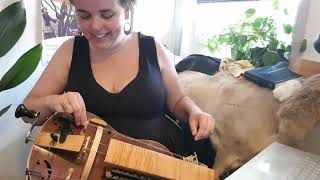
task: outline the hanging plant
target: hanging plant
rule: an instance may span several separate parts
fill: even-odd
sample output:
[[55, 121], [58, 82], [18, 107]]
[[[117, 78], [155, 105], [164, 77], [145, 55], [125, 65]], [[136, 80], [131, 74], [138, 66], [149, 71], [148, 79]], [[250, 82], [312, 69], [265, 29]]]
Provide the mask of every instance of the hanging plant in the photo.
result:
[[[0, 57], [2, 57], [9, 52], [18, 41], [22, 35], [25, 29], [26, 25], [26, 11], [24, 7], [23, 1], [19, 1], [10, 5], [2, 11], [0, 13], [0, 41], [2, 42], [0, 45]], [[39, 43], [38, 45], [34, 47], [22, 55], [12, 67], [5, 74], [0, 81], [0, 92], [6, 90], [13, 88], [17, 86], [23, 82], [33, 73], [37, 66], [41, 58], [42, 47]], [[11, 104], [1, 110], [0, 111], [0, 117], [7, 111], [8, 111], [11, 106]]]

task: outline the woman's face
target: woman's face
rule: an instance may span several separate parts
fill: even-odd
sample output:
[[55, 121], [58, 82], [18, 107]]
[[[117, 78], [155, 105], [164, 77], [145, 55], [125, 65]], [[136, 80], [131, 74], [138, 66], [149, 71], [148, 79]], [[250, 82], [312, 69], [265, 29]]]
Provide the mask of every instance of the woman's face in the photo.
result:
[[120, 38], [124, 35], [123, 28], [125, 21], [128, 17], [126, 12], [119, 3], [118, 0], [75, 0], [74, 5], [76, 10], [78, 22], [81, 30], [89, 41], [91, 45], [97, 48], [111, 48], [116, 45]]

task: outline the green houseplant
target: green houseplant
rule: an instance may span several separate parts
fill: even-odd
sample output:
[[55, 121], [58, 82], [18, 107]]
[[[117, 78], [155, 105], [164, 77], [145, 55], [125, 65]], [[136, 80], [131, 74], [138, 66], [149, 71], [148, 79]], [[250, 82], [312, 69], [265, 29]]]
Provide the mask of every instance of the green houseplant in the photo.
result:
[[[285, 42], [279, 40], [278, 35], [279, 29], [277, 29], [276, 22], [272, 16], [268, 17], [255, 17], [256, 11], [253, 7], [245, 11], [245, 19], [236, 24], [233, 24], [228, 27], [220, 34], [216, 35], [209, 39], [203, 45], [208, 48], [213, 54], [223, 47], [229, 46], [231, 49], [231, 58], [235, 60], [248, 59], [255, 67], [268, 66], [275, 64], [279, 61], [284, 60], [288, 56], [291, 51], [291, 46], [289, 43]], [[293, 27], [289, 24], [282, 24], [282, 29], [286, 34], [291, 35]], [[279, 7], [279, 0], [273, 0], [273, 9], [278, 11]], [[284, 9], [283, 11], [285, 15], [288, 15], [288, 10]]]
[[[26, 25], [26, 11], [24, 7], [23, 1], [21, 0], [10, 5], [0, 12], [0, 42], [2, 42], [0, 45], [0, 58], [6, 55], [19, 40], [23, 33], [25, 29]], [[41, 56], [42, 48], [40, 43], [23, 54], [9, 70], [5, 74], [0, 81], [0, 92], [13, 88], [17, 86], [26, 80], [33, 72], [36, 68], [40, 60]], [[11, 104], [0, 110], [0, 118], [11, 106]]]

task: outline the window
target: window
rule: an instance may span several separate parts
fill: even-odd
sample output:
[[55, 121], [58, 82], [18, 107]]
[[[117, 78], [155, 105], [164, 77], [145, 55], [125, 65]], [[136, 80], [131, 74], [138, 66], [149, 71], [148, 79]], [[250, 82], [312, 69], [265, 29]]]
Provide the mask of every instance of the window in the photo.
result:
[[[245, 17], [245, 11], [252, 7], [257, 9], [256, 16], [267, 16], [271, 15], [272, 9], [272, 4], [273, 0], [164, 0], [160, 1], [156, 0], [139, 0], [135, 10], [134, 26], [134, 30], [143, 32], [143, 33], [152, 35], [163, 42], [168, 48], [172, 52], [183, 57], [195, 53], [199, 53], [213, 55], [199, 44], [204, 39], [211, 37], [216, 34], [220, 33], [225, 28], [229, 25], [236, 23]], [[297, 5], [300, 0], [279, 0], [281, 5], [280, 9], [287, 8], [290, 16], [283, 16], [283, 11], [279, 12], [280, 16], [277, 18], [290, 24], [294, 23]], [[282, 37], [287, 41], [292, 38], [284, 35]], [[220, 56], [228, 56], [228, 53], [223, 53]]]
[[[210, 55], [212, 55], [208, 50], [200, 45], [200, 42], [211, 37], [220, 33], [227, 27], [231, 24], [234, 24], [245, 18], [245, 11], [250, 8], [256, 8], [256, 16], [260, 16], [267, 17], [272, 16], [276, 19], [282, 22], [279, 26], [284, 22], [294, 25], [297, 6], [300, 0], [280, 0], [280, 6], [278, 11], [274, 11], [272, 6], [273, 0], [250, 1], [230, 0], [225, 0], [223, 3], [219, 0], [217, 0], [222, 3], [212, 3], [217, 1], [213, 0], [197, 0], [197, 4], [194, 5], [193, 21], [192, 23], [193, 31], [186, 35], [185, 33], [183, 36], [186, 37], [194, 35], [193, 41], [188, 43], [198, 43], [195, 45], [190, 46], [186, 45], [187, 42], [182, 44], [182, 48], [181, 55], [184, 56], [194, 53], [200, 53]], [[291, 36], [287, 35], [282, 32], [278, 32], [280, 37], [283, 41], [290, 42]], [[214, 56], [223, 57], [230, 57], [230, 51], [226, 50], [225, 52], [221, 52]], [[188, 25], [189, 21], [183, 21], [183, 31]], [[288, 15], [286, 15], [282, 12], [284, 8], [288, 9]], [[190, 30], [190, 23], [189, 28]]]

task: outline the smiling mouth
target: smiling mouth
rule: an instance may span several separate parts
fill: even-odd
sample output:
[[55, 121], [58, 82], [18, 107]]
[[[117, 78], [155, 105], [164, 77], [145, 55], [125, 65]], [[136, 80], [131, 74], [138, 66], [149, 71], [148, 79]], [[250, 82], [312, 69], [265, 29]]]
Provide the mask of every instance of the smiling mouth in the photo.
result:
[[103, 33], [99, 34], [95, 34], [96, 38], [100, 39], [105, 37], [110, 33]]

